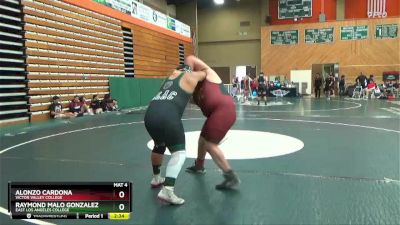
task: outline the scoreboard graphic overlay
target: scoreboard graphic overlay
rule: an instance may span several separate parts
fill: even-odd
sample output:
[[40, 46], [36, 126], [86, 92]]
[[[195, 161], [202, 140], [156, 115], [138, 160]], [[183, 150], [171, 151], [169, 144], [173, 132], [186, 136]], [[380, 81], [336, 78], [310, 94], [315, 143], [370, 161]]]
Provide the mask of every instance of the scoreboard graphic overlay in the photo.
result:
[[9, 194], [8, 209], [13, 219], [109, 219], [116, 220], [129, 219], [132, 208], [132, 182], [74, 182], [66, 183], [56, 182], [52, 183], [36, 182], [9, 182]]

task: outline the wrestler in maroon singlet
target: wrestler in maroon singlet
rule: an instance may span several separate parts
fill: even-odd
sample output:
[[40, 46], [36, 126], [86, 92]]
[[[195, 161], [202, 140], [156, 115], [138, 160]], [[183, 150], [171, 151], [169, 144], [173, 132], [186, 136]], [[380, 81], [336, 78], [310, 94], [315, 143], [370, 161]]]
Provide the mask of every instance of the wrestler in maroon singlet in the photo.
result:
[[200, 107], [204, 115], [207, 119], [202, 129], [201, 136], [207, 140], [213, 143], [217, 144], [221, 141], [232, 126], [235, 122], [236, 118], [236, 114], [235, 105], [232, 98], [227, 91], [223, 84], [223, 83], [218, 84], [205, 80], [198, 84], [193, 95], [194, 102]]
[[203, 113], [207, 118], [203, 126], [201, 134], [199, 138], [197, 158], [194, 165], [186, 168], [186, 172], [197, 174], [205, 174], [204, 162], [207, 152], [211, 155], [212, 159], [223, 172], [224, 181], [221, 183], [216, 185], [215, 188], [219, 190], [223, 190], [230, 189], [236, 186], [241, 182], [238, 176], [232, 169], [218, 145], [227, 133], [234, 123], [236, 119], [236, 115], [235, 106], [232, 98], [227, 91], [217, 73], [201, 60], [193, 56], [185, 58], [185, 62], [189, 65], [191, 64], [195, 71], [202, 71], [206, 72], [206, 78], [203, 82], [198, 83], [193, 95], [194, 102], [200, 107]]

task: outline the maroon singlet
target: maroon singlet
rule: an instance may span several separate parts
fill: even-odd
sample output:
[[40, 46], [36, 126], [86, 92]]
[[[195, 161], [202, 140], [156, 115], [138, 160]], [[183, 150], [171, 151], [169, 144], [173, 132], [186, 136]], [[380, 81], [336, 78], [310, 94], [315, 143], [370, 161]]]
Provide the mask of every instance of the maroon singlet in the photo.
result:
[[199, 106], [204, 115], [207, 119], [202, 129], [201, 136], [208, 141], [218, 144], [222, 140], [226, 134], [236, 121], [236, 114], [235, 105], [232, 98], [227, 91], [223, 84], [218, 84], [205, 80], [199, 83], [196, 88], [193, 95], [194, 102]]

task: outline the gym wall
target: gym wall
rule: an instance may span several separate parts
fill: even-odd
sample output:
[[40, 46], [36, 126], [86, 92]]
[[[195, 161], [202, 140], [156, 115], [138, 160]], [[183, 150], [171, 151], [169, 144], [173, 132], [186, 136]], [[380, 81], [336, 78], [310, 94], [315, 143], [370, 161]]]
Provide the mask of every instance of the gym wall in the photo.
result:
[[[338, 63], [340, 75], [344, 74], [349, 83], [354, 83], [355, 78], [362, 72], [367, 75], [373, 74], [379, 82], [382, 80], [382, 71], [397, 71], [400, 69], [399, 38], [391, 39], [375, 39], [375, 24], [398, 24], [400, 27], [400, 22], [398, 18], [389, 18], [387, 19], [378, 19], [356, 20], [343, 21], [319, 23], [310, 23], [286, 25], [274, 26], [266, 26], [261, 29], [261, 68], [266, 74], [283, 75], [289, 75], [291, 70], [310, 70], [313, 64], [321, 64]], [[304, 29], [328, 28], [326, 27], [334, 27], [334, 42], [330, 44], [305, 44], [304, 37]], [[270, 32], [278, 30], [295, 30], [299, 30], [299, 43], [294, 45], [270, 45]], [[340, 26], [355, 26], [357, 25], [368, 25], [369, 29], [368, 38], [364, 40], [340, 40]]]
[[193, 41], [194, 55], [198, 55], [197, 37], [198, 33], [198, 23], [197, 4], [197, 0], [193, 0], [178, 6], [176, 8], [177, 19], [185, 23], [191, 27], [191, 29]]
[[[211, 66], [216, 67], [230, 67], [230, 74], [231, 78], [235, 75], [236, 65], [256, 65], [258, 71], [260, 67], [260, 40], [261, 14], [260, 1], [256, 0], [247, 0], [245, 1], [235, 2], [231, 5], [227, 6], [198, 9], [198, 31], [199, 29], [198, 41], [199, 57]], [[241, 22], [249, 22], [248, 25], [241, 26]]]
[[24, 55], [23, 20], [22, 21], [22, 7], [19, 1], [6, 1], [2, 0], [0, 3], [0, 127], [6, 124], [21, 123], [25, 123], [29, 121], [26, 87], [26, 67]]
[[143, 0], [143, 4], [147, 5], [154, 9], [159, 11], [171, 17], [175, 18], [176, 16], [176, 9], [175, 5], [168, 5], [166, 0]]
[[52, 95], [59, 95], [65, 109], [74, 95], [84, 95], [90, 98], [94, 94], [104, 95], [108, 93], [108, 78], [112, 76], [124, 77], [124, 47], [120, 21], [58, 0], [22, 0], [24, 14], [27, 62], [28, 95], [30, 100], [30, 109], [32, 121], [48, 118], [49, 114], [48, 109]]
[[[193, 53], [192, 40], [176, 33], [145, 22], [90, 0], [21, 0], [22, 7], [19, 6], [18, 1], [10, 1], [6, 4], [15, 4], [15, 10], [11, 8], [11, 13], [0, 12], [13, 17], [22, 19], [24, 25], [22, 29], [15, 26], [16, 22], [6, 20], [6, 27], [1, 31], [25, 37], [24, 50], [19, 56], [26, 65], [17, 71], [11, 73], [10, 70], [0, 73], [1, 78], [13, 76], [14, 80], [20, 78], [28, 85], [19, 93], [25, 100], [25, 105], [28, 111], [24, 113], [33, 121], [49, 119], [49, 112], [48, 108], [54, 95], [59, 95], [65, 109], [74, 95], [85, 95], [87, 99], [91, 99], [92, 95], [96, 94], [102, 97], [110, 92], [109, 87], [109, 79], [118, 77], [122, 79], [152, 78], [163, 78], [169, 72], [183, 61], [184, 57]], [[26, 118], [22, 113], [22, 105], [18, 111], [12, 110], [5, 116], [0, 117], [0, 125], [8, 123], [17, 116]], [[155, 86], [159, 87], [159, 80], [155, 79]], [[21, 8], [21, 16], [16, 12]], [[16, 92], [15, 89], [8, 92]]]

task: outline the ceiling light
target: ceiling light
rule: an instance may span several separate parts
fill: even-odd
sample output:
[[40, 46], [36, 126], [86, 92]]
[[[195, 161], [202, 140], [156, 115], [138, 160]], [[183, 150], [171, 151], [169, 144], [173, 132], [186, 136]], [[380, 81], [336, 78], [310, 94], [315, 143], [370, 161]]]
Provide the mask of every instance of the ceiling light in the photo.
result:
[[224, 4], [224, 0], [214, 0], [214, 3], [218, 5]]

